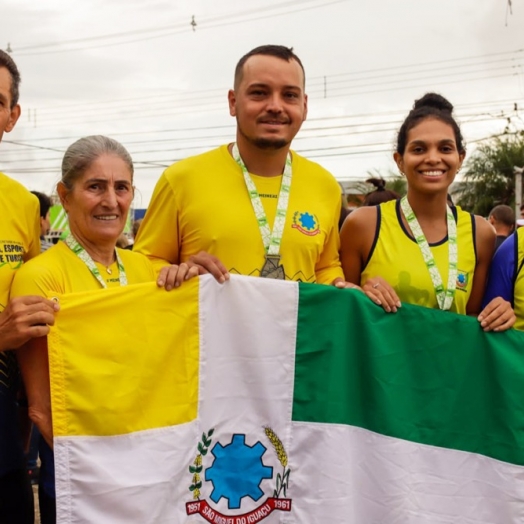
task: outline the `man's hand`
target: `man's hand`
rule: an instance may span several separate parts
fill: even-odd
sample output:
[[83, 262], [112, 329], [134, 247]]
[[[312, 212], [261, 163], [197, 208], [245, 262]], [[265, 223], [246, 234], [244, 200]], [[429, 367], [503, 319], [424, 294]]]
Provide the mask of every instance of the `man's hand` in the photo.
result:
[[211, 274], [219, 283], [223, 283], [230, 278], [230, 276], [226, 268], [218, 258], [203, 251], [188, 258], [187, 264], [191, 267], [195, 266], [198, 267], [199, 274]]
[[198, 266], [195, 265], [191, 267], [186, 263], [182, 263], [179, 265], [171, 265], [162, 268], [157, 279], [157, 285], [160, 287], [164, 287], [168, 291], [179, 286], [186, 280], [199, 275], [199, 271]]
[[54, 313], [60, 309], [58, 303], [39, 296], [22, 296], [10, 300], [6, 308], [0, 315], [0, 351], [15, 349], [26, 343], [29, 339], [46, 336], [49, 332], [49, 326], [54, 324]]

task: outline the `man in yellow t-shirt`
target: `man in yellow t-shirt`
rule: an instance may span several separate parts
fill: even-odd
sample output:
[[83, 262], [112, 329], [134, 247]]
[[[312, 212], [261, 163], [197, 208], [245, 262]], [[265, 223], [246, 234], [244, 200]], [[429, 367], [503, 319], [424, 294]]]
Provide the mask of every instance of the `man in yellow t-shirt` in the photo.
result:
[[[15, 358], [10, 350], [16, 349], [31, 338], [46, 335], [54, 319], [55, 304], [41, 297], [21, 297], [8, 302], [9, 290], [15, 272], [25, 261], [39, 253], [39, 213], [38, 200], [19, 184], [0, 172], [0, 209], [2, 216], [0, 223], [0, 521], [21, 524], [34, 524], [32, 491], [25, 467], [22, 442], [18, 424], [18, 414], [17, 384], [18, 372]], [[19, 117], [18, 92], [20, 76], [15, 63], [8, 54], [0, 50], [0, 141], [4, 132], [11, 132]]]
[[267, 45], [252, 50], [238, 62], [235, 73], [234, 88], [228, 94], [230, 114], [237, 120], [236, 142], [174, 164], [164, 172], [157, 184], [148, 210], [139, 231], [134, 248], [151, 258], [159, 268], [168, 263], [188, 262], [198, 264], [202, 272], [210, 272], [222, 283], [230, 273], [345, 286], [338, 253], [339, 244], [338, 223], [340, 208], [340, 188], [333, 176], [320, 166], [291, 151], [289, 146], [307, 116], [307, 96], [304, 92], [305, 80], [303, 65], [292, 50], [281, 46]]

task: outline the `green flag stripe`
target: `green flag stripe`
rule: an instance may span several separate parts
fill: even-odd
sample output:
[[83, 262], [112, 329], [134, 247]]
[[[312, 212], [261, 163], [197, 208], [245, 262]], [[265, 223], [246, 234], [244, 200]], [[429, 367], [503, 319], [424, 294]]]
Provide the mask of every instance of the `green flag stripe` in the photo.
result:
[[477, 453], [518, 465], [524, 465], [524, 333], [512, 330], [505, 333], [483, 333], [475, 318], [405, 304], [397, 314], [386, 314], [361, 293], [354, 290], [328, 289], [308, 284], [300, 284], [293, 414], [294, 421], [349, 425], [364, 428], [384, 435], [436, 446]]

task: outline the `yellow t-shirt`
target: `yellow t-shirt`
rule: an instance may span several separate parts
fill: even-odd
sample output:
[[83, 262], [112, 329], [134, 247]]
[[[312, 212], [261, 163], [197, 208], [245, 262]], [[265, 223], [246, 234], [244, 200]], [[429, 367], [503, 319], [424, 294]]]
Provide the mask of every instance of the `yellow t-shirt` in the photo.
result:
[[[39, 254], [40, 250], [39, 236], [40, 232], [38, 199], [27, 191], [21, 184], [0, 173], [0, 207], [2, 215], [0, 219], [0, 313], [4, 310], [8, 301], [10, 287], [16, 272], [21, 268], [23, 263]], [[17, 378], [19, 374], [14, 353], [10, 351], [0, 352], [0, 477], [10, 471], [24, 467], [24, 460], [23, 449], [18, 429], [19, 416], [17, 404], [18, 383]]]
[[[103, 290], [102, 286], [80, 258], [74, 254], [64, 242], [60, 242], [36, 258], [23, 266], [16, 276], [13, 282], [11, 292], [12, 297], [27, 295], [38, 295], [50, 298], [54, 293], [59, 294], [95, 290]], [[150, 261], [142, 255], [128, 250], [117, 249], [123, 263], [129, 284], [134, 284], [156, 280], [155, 271]], [[115, 261], [109, 268], [112, 273], [108, 273], [106, 267], [100, 264], [96, 264], [109, 288], [119, 286], [119, 273], [118, 266]]]
[[[166, 263], [182, 263], [202, 250], [217, 256], [231, 273], [244, 275], [259, 276], [265, 260], [265, 253], [259, 228], [241, 170], [225, 146], [174, 164], [165, 171], [157, 183], [150, 205], [138, 234], [134, 249], [150, 257], [158, 268]], [[337, 277], [343, 277], [338, 254], [339, 245], [338, 222], [340, 211], [340, 187], [331, 174], [318, 165], [292, 152], [292, 181], [288, 208], [280, 253], [286, 279], [307, 282], [330, 283]], [[259, 192], [271, 227], [274, 220], [281, 178], [252, 176]]]
[[40, 243], [39, 204], [38, 199], [17, 182], [0, 173], [0, 203], [2, 214], [0, 221], [0, 313], [6, 307], [9, 295], [9, 290], [16, 271], [21, 268], [23, 263], [36, 256], [40, 253]]
[[[433, 283], [419, 247], [415, 240], [405, 228], [401, 219], [400, 200], [383, 203], [377, 207], [378, 219], [375, 240], [367, 263], [361, 275], [361, 284], [376, 276], [381, 276], [393, 287], [402, 302], [438, 309], [438, 304]], [[466, 307], [471, 291], [476, 263], [476, 256], [474, 238], [474, 217], [457, 206], [454, 210], [457, 224], [458, 269], [455, 296], [450, 310], [462, 314], [466, 314]], [[448, 243], [446, 237], [440, 242], [430, 245], [437, 266], [441, 275], [444, 287], [447, 286], [449, 269], [448, 260]]]

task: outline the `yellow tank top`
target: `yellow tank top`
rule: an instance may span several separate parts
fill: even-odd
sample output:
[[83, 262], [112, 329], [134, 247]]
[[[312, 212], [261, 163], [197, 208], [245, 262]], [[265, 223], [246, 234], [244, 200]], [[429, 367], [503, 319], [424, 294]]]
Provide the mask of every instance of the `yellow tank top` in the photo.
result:
[[[402, 302], [438, 309], [438, 305], [433, 284], [419, 247], [415, 240], [403, 225], [401, 217], [400, 200], [383, 203], [377, 207], [377, 226], [374, 242], [367, 262], [361, 275], [361, 285], [371, 277], [380, 276], [390, 283]], [[466, 306], [470, 295], [476, 263], [474, 217], [457, 206], [453, 211], [457, 224], [458, 270], [455, 296], [450, 311], [466, 315]], [[448, 272], [448, 244], [446, 236], [443, 240], [430, 246], [445, 287], [447, 286]]]
[[524, 270], [523, 266], [524, 262], [524, 228], [517, 228], [516, 235], [515, 279], [514, 290], [514, 309], [517, 320], [514, 326], [515, 329], [524, 330]]

